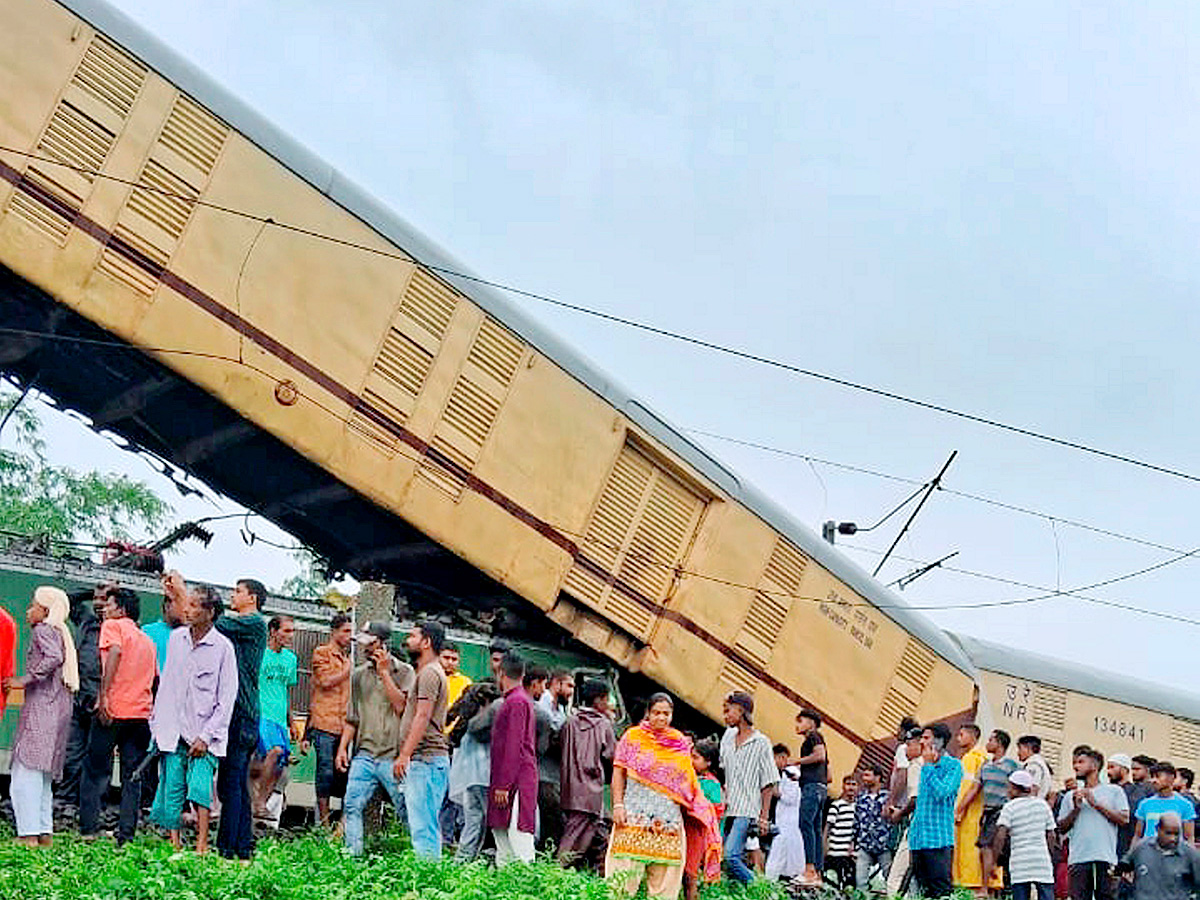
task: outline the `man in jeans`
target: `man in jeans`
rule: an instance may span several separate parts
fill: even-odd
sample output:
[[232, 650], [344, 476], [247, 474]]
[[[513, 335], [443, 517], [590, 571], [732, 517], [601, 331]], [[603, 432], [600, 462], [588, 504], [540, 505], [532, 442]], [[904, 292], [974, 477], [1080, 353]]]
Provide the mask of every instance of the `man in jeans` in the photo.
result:
[[877, 864], [883, 879], [887, 878], [891, 860], [890, 845], [891, 829], [884, 816], [889, 794], [883, 783], [883, 768], [876, 764], [871, 764], [861, 773], [862, 792], [857, 798], [855, 807], [856, 889], [864, 893], [869, 889], [871, 866]]
[[[229, 610], [216, 618], [213, 627], [233, 645], [237, 666], [237, 694], [224, 748], [224, 756], [219, 758], [216, 790], [222, 806], [216, 845], [222, 856], [249, 859], [254, 848], [248, 773], [251, 755], [257, 746], [259, 729], [258, 677], [266, 644], [266, 623], [258, 611], [267, 592], [259, 580], [241, 579], [232, 593]], [[170, 571], [163, 579], [164, 591], [173, 602], [189, 606], [190, 596], [182, 576], [176, 571]]]
[[448, 691], [447, 679], [438, 659], [445, 641], [445, 628], [435, 620], [414, 626], [405, 643], [411, 658], [416, 660], [415, 687], [406, 703], [400, 724], [400, 748], [393, 765], [394, 777], [403, 780], [406, 808], [414, 853], [418, 856], [435, 859], [440, 858], [442, 849], [440, 813], [447, 794], [449, 762], [449, 743], [445, 731]]
[[349, 704], [336, 762], [338, 770], [348, 773], [344, 812], [344, 834], [346, 847], [353, 856], [363, 853], [363, 812], [378, 786], [383, 786], [393, 803], [398, 821], [404, 821], [404, 795], [394, 773], [394, 762], [400, 743], [400, 722], [416, 680], [412, 667], [394, 658], [390, 652], [391, 628], [382, 622], [367, 622], [356, 637], [368, 661], [356, 668], [352, 677]]
[[349, 699], [352, 671], [351, 649], [354, 638], [353, 627], [348, 615], [340, 612], [331, 618], [329, 640], [313, 650], [311, 661], [311, 689], [304, 752], [310, 743], [316, 753], [314, 782], [319, 824], [328, 825], [331, 797], [343, 797], [345, 790], [345, 775], [337, 770], [335, 763]]
[[824, 869], [824, 849], [822, 843], [821, 814], [827, 797], [828, 773], [827, 750], [820, 728], [822, 722], [820, 714], [810, 709], [802, 709], [797, 716], [796, 732], [802, 739], [799, 757], [791, 762], [800, 767], [801, 804], [800, 811], [800, 827], [805, 846], [806, 860], [805, 881], [810, 884], [819, 883]]
[[753, 873], [742, 861], [751, 826], [757, 819], [758, 831], [765, 835], [770, 827], [769, 810], [780, 773], [774, 762], [771, 742], [767, 736], [753, 727], [754, 702], [750, 694], [735, 690], [726, 697], [723, 706], [723, 717], [727, 728], [720, 743], [720, 761], [725, 774], [726, 820], [726, 833], [724, 845], [724, 863], [729, 876], [744, 885], [753, 880]]
[[957, 796], [963, 775], [961, 763], [946, 751], [951, 735], [949, 728], [941, 722], [925, 727], [922, 736], [922, 765], [916, 799], [909, 804], [914, 810], [908, 834], [913, 874], [924, 895], [929, 898], [948, 897], [952, 890], [952, 864], [955, 835], [954, 816]]
[[141, 781], [132, 776], [146, 755], [150, 739], [149, 721], [153, 705], [152, 689], [157, 672], [155, 644], [136, 625], [141, 612], [139, 597], [129, 588], [116, 588], [110, 592], [105, 619], [100, 630], [98, 645], [101, 659], [101, 681], [98, 694], [96, 719], [89, 736], [80, 794], [80, 832], [85, 837], [98, 835], [101, 804], [110, 780], [114, 747], [119, 753], [122, 786], [117, 844], [121, 845], [133, 838], [136, 830], [141, 796]]
[[260, 717], [259, 676], [267, 638], [266, 622], [260, 613], [266, 594], [265, 586], [255, 579], [240, 579], [230, 597], [229, 611], [216, 620], [215, 628], [233, 644], [238, 668], [238, 693], [230, 725], [226, 755], [218, 762], [217, 793], [222, 805], [216, 845], [221, 856], [249, 860], [254, 849], [249, 773], [251, 758], [258, 746]]
[[1109, 873], [1117, 861], [1118, 828], [1128, 823], [1130, 815], [1125, 791], [1117, 784], [1100, 784], [1099, 777], [1105, 759], [1099, 751], [1085, 747], [1073, 757], [1073, 765], [1078, 786], [1075, 791], [1064, 793], [1059, 809], [1058, 830], [1069, 837], [1069, 855], [1070, 895], [1073, 900], [1114, 900], [1116, 894], [1115, 885]]

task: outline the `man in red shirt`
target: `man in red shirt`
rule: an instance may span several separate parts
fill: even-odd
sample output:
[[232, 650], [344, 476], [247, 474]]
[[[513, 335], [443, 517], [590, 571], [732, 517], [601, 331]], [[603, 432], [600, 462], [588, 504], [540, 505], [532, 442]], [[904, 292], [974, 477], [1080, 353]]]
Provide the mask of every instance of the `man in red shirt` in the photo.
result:
[[98, 834], [101, 802], [110, 780], [113, 749], [120, 755], [121, 801], [117, 845], [132, 839], [136, 830], [140, 802], [141, 784], [133, 773], [145, 757], [150, 739], [149, 720], [153, 705], [152, 688], [157, 671], [156, 652], [153, 642], [136, 624], [141, 611], [139, 597], [129, 588], [117, 588], [110, 592], [105, 618], [100, 631], [101, 682], [97, 700], [97, 719], [89, 737], [80, 795], [80, 832], [86, 837]]

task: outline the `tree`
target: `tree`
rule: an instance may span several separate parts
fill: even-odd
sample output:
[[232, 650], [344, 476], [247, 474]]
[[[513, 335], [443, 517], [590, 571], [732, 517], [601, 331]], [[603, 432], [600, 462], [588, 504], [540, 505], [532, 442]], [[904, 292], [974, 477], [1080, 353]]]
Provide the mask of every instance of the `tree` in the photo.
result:
[[0, 436], [12, 449], [0, 449], [0, 529], [23, 534], [46, 534], [57, 540], [76, 540], [87, 538], [97, 541], [131, 538], [133, 531], [152, 532], [162, 526], [172, 510], [147, 484], [123, 475], [94, 471], [78, 471], [69, 467], [53, 465], [48, 461], [40, 421], [35, 413], [22, 403], [12, 410], [19, 398], [13, 393], [0, 394], [0, 418], [7, 418]]
[[329, 588], [329, 580], [326, 576], [322, 561], [314, 552], [306, 548], [293, 551], [292, 555], [300, 567], [300, 572], [286, 579], [280, 587], [280, 593], [284, 596], [307, 600], [320, 600]]

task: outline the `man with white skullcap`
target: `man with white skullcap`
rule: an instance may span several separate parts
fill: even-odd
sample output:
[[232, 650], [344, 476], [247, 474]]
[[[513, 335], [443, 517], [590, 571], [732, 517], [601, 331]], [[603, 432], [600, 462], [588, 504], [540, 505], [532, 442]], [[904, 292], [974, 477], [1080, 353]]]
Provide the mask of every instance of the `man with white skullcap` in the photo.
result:
[[1031, 772], [1021, 769], [1009, 776], [1009, 800], [1004, 806], [999, 817], [994, 847], [998, 857], [1007, 840], [1010, 844], [1009, 870], [1013, 900], [1054, 900], [1054, 875], [1050, 852], [1056, 826], [1053, 814], [1045, 800], [1035, 795], [1035, 780]]

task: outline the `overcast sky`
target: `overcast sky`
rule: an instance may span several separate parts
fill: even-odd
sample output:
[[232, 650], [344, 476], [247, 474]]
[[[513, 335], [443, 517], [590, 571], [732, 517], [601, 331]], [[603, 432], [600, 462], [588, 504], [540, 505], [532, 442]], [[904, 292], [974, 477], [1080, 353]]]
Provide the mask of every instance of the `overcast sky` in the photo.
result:
[[[1199, 474], [1191, 401], [1200, 387], [1194, 360], [1200, 160], [1200, 7], [1193, 3], [1086, 2], [649, 4], [348, 2], [344, 4], [117, 0], [126, 12], [487, 278]], [[947, 486], [1189, 550], [1200, 545], [1194, 513], [1200, 485], [1039, 443], [522, 301], [524, 306], [675, 423], [924, 481], [957, 449]], [[1172, 557], [1170, 553], [938, 493], [896, 552], [923, 561], [958, 550], [955, 566], [1051, 588], [1089, 585]], [[929, 612], [939, 625], [1190, 689], [1198, 627], [1059, 598], [1021, 606]], [[825, 518], [871, 523], [909, 493], [911, 487], [708, 439], [705, 445], [816, 530]], [[1092, 592], [1099, 597], [1196, 618], [1196, 559]], [[952, 606], [1026, 597], [1038, 591], [938, 570], [911, 584], [903, 596], [918, 607]], [[209, 553], [183, 557], [192, 571], [225, 582], [252, 568], [277, 584], [290, 568], [283, 553], [251, 558], [232, 524]], [[868, 570], [895, 535], [898, 521], [844, 542]], [[63, 459], [99, 459], [76, 430], [54, 423]], [[112, 450], [103, 463], [145, 474], [145, 466]], [[895, 557], [881, 574], [889, 582], [917, 565]]]

